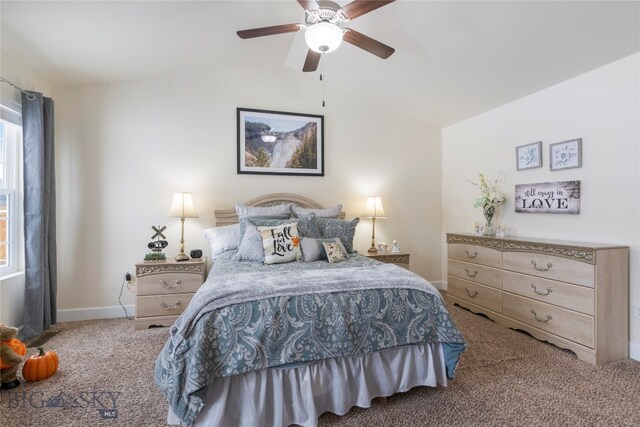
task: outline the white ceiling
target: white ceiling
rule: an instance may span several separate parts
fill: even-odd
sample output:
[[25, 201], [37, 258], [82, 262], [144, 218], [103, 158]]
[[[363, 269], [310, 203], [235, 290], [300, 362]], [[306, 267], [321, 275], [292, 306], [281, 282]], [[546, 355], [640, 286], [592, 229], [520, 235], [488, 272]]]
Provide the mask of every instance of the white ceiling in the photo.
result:
[[[382, 60], [346, 43], [321, 61], [334, 85], [374, 99], [404, 113], [439, 126], [445, 126], [496, 107], [636, 52], [640, 50], [640, 2], [584, 1], [555, 2], [551, 1], [509, 2], [406, 1], [396, 2], [354, 20], [349, 26], [395, 48], [397, 52], [387, 60]], [[125, 80], [214, 69], [268, 65], [284, 67], [304, 58], [304, 47], [300, 50], [300, 35], [287, 34], [242, 41], [235, 34], [236, 30], [303, 21], [304, 11], [295, 1], [259, 1], [65, 2], [4, 1], [0, 3], [1, 21], [1, 50], [54, 86]]]

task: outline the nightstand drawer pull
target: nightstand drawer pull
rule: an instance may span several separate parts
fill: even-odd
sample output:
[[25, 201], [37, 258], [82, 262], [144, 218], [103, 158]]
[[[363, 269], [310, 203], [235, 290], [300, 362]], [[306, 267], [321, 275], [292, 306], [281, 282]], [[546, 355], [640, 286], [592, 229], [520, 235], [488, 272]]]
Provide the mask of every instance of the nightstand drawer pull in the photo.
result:
[[478, 294], [478, 292], [476, 291], [471, 292], [468, 288], [465, 288], [465, 292], [469, 297], [473, 298], [477, 296]]
[[160, 307], [168, 311], [174, 310], [178, 308], [181, 304], [181, 300], [177, 300], [173, 307], [169, 307], [163, 300], [160, 304]]
[[177, 287], [181, 284], [181, 280], [179, 279], [177, 280], [176, 280], [174, 285], [169, 285], [165, 280], [161, 280], [160, 283], [161, 286], [166, 289], [173, 289]]
[[476, 257], [478, 254], [477, 250], [476, 252], [475, 250], [473, 254], [472, 254], [467, 250], [465, 250], [465, 253], [467, 257], [472, 259]]
[[544, 272], [549, 270], [549, 269], [553, 267], [554, 266], [550, 263], [546, 263], [546, 268], [543, 268], [537, 267], [537, 263], [533, 260], [531, 260], [531, 263], [534, 269], [538, 271]]
[[531, 286], [532, 289], [535, 294], [543, 296], [549, 295], [552, 291], [552, 289], [551, 288], [547, 288], [545, 291], [541, 292], [537, 290], [536, 285], [532, 283]]
[[478, 273], [477, 269], [471, 272], [466, 268], [465, 269], [466, 275], [469, 277], [475, 277]]
[[533, 309], [531, 309], [531, 313], [533, 314], [534, 319], [540, 322], [546, 323], [547, 322], [550, 320], [552, 320], [552, 316], [549, 314], [543, 319], [537, 317], [537, 314], [535, 310]]

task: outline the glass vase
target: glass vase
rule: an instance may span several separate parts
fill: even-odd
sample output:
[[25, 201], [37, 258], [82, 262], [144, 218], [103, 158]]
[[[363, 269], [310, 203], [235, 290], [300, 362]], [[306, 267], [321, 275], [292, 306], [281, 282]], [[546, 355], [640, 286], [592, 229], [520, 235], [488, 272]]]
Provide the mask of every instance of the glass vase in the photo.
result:
[[493, 217], [493, 213], [491, 212], [486, 212], [485, 210], [485, 226], [483, 230], [483, 234], [487, 236], [495, 236], [496, 232], [496, 230], [492, 223]]

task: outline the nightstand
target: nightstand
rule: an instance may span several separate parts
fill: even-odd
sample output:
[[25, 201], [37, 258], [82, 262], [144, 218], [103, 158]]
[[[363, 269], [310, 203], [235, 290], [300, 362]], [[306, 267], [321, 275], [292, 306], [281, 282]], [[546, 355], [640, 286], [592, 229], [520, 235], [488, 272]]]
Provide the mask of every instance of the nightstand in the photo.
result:
[[379, 252], [375, 254], [370, 254], [366, 252], [362, 255], [385, 263], [390, 263], [395, 264], [406, 269], [409, 269], [410, 263], [410, 253], [404, 252], [395, 253], [387, 252], [383, 253]]
[[180, 262], [169, 260], [162, 262], [141, 262], [136, 264], [136, 278], [137, 284], [135, 330], [145, 329], [151, 326], [171, 326], [184, 310], [197, 290], [205, 281], [207, 258], [201, 258]]

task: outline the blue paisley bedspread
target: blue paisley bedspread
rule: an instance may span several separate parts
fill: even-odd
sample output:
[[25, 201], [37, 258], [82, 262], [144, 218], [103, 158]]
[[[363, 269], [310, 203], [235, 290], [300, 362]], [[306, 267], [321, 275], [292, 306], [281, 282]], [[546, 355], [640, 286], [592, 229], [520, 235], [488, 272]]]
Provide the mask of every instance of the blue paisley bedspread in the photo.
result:
[[231, 253], [224, 253], [217, 259], [205, 283], [194, 296], [186, 310], [171, 328], [171, 336], [156, 362], [155, 381], [168, 400], [173, 412], [186, 424], [192, 424], [202, 408], [205, 388], [214, 379], [266, 368], [343, 356], [357, 356], [398, 346], [421, 343], [438, 342], [443, 344], [448, 376], [452, 378], [460, 355], [465, 347], [465, 340], [451, 319], [439, 293], [431, 284], [413, 273], [391, 264], [385, 264], [360, 256], [351, 256], [347, 262], [330, 264], [325, 261], [302, 262], [265, 266], [260, 263], [231, 261]]

